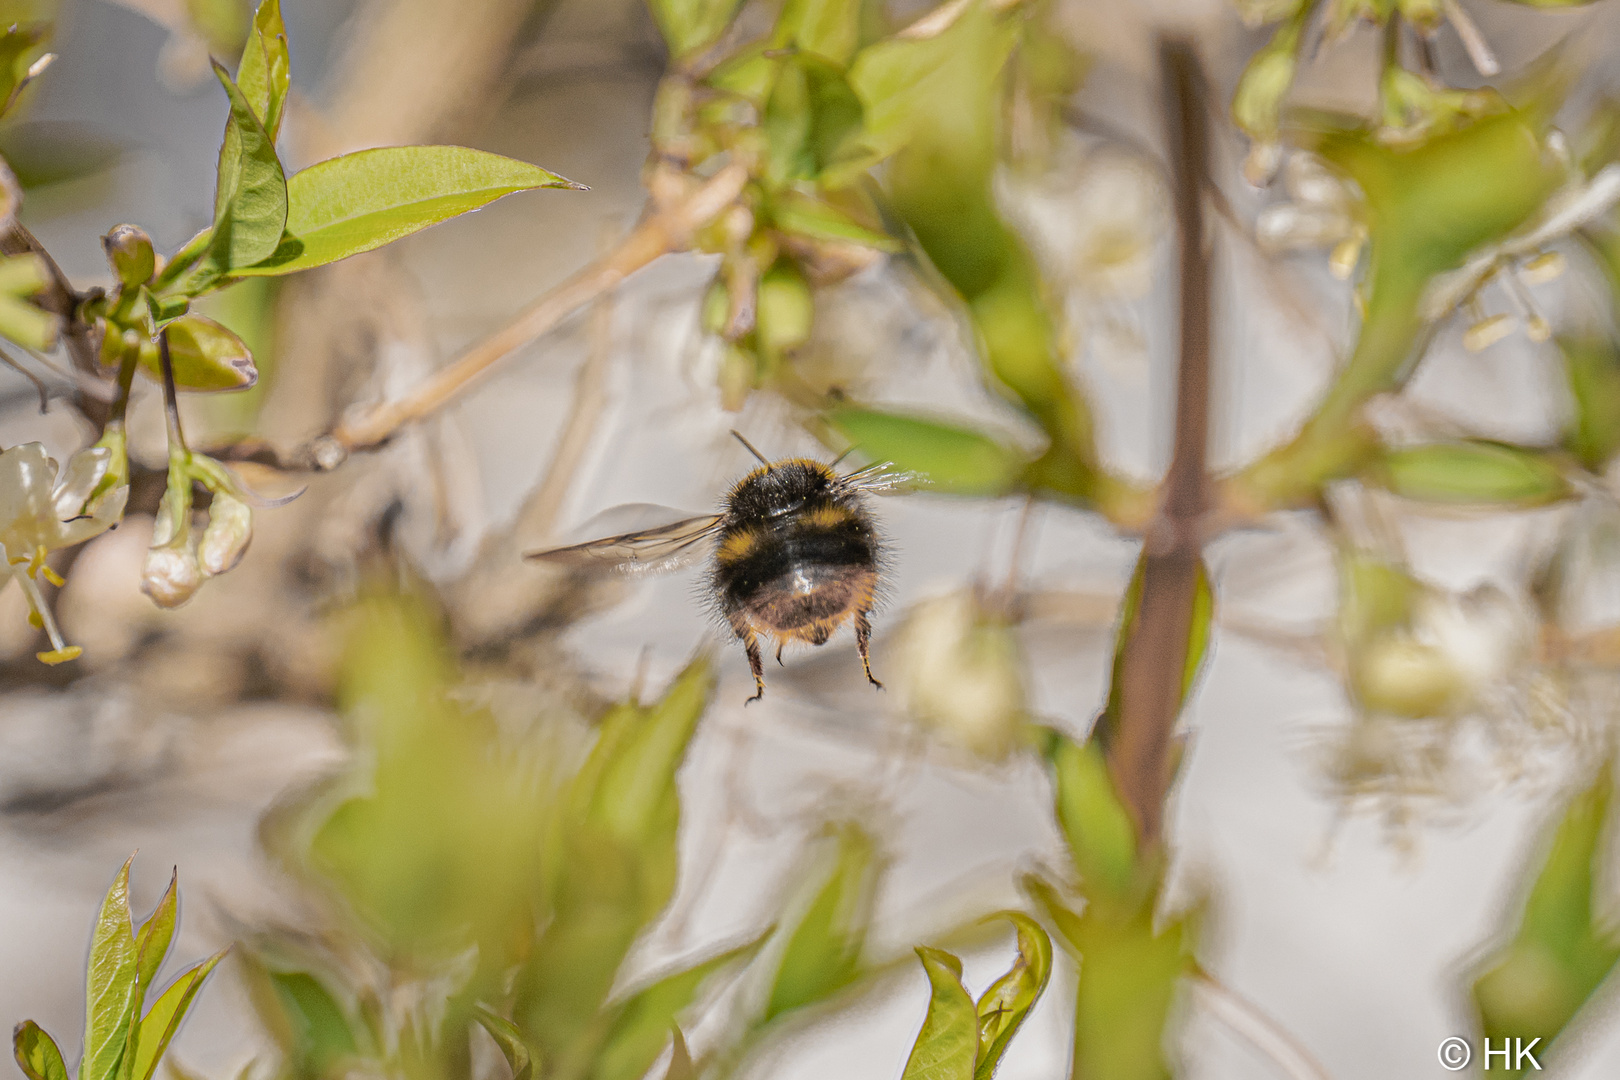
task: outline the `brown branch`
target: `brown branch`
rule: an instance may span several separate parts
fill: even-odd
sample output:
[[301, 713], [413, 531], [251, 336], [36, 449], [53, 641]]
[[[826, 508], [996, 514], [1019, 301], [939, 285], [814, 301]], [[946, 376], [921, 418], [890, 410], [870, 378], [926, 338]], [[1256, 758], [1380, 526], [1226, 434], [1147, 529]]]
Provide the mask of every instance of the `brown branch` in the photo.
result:
[[1209, 284], [1201, 190], [1208, 162], [1204, 83], [1193, 47], [1184, 39], [1164, 38], [1158, 47], [1164, 83], [1167, 134], [1179, 239], [1180, 344], [1174, 448], [1158, 515], [1145, 536], [1141, 598], [1134, 625], [1124, 645], [1118, 712], [1102, 731], [1114, 782], [1135, 818], [1143, 845], [1156, 841], [1162, 828], [1163, 806], [1172, 778], [1172, 735], [1180, 707], [1193, 610], [1199, 585], [1205, 512], [1210, 502], [1206, 466], [1210, 395]]
[[310, 456], [320, 468], [333, 468], [350, 452], [380, 444], [406, 424], [427, 417], [488, 371], [496, 362], [548, 332], [570, 314], [616, 287], [623, 279], [667, 253], [686, 249], [696, 231], [712, 222], [738, 199], [749, 175], [740, 163], [725, 167], [685, 199], [649, 215], [612, 251], [533, 303], [506, 326], [466, 351], [462, 356], [399, 400], [380, 403], [356, 418], [342, 422], [323, 440], [319, 440]]

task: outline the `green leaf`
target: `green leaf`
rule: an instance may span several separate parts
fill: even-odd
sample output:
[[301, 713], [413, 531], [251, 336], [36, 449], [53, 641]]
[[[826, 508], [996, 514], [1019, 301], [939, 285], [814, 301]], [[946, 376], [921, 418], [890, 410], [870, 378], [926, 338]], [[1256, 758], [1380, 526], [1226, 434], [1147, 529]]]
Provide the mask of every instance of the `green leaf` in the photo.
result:
[[[167, 328], [177, 388], [198, 393], [246, 389], [256, 383], [258, 374], [252, 355], [240, 338], [220, 324], [202, 316], [186, 314], [168, 323]], [[146, 333], [137, 331], [140, 351], [139, 361], [142, 372], [159, 383], [162, 379], [161, 358], [158, 347]], [[117, 364], [122, 350], [122, 335], [111, 326], [103, 336], [101, 361], [105, 365]]]
[[646, 1074], [665, 1044], [671, 1027], [692, 1003], [706, 983], [722, 970], [747, 961], [758, 952], [768, 935], [763, 935], [756, 940], [659, 979], [610, 1009], [612, 1021], [601, 1047], [594, 1057], [591, 1080], [636, 1080]]
[[859, 41], [863, 0], [787, 0], [778, 21], [774, 39], [778, 48], [793, 44], [803, 51], [840, 66], [847, 65], [854, 55]]
[[1542, 1038], [1544, 1048], [1560, 1036], [1588, 1003], [1597, 998], [1620, 964], [1620, 930], [1601, 917], [1594, 901], [1601, 889], [1606, 824], [1610, 824], [1614, 782], [1612, 763], [1606, 763], [1589, 787], [1570, 800], [1539, 864], [1513, 939], [1492, 957], [1473, 985], [1473, 997], [1480, 1014], [1482, 1035], [1493, 1040]]
[[904, 1070], [902, 1080], [974, 1080], [976, 1057], [979, 1049], [978, 1018], [973, 1001], [961, 982], [961, 962], [951, 954], [924, 946], [916, 949], [931, 987], [928, 1011]]
[[230, 115], [220, 153], [213, 231], [207, 258], [212, 268], [224, 274], [259, 262], [277, 251], [289, 217], [289, 193], [286, 179], [272, 141], [247, 99], [222, 66], [215, 62], [214, 69], [230, 100]]
[[139, 1036], [134, 1060], [128, 1074], [132, 1080], [151, 1080], [163, 1055], [185, 1017], [205, 979], [225, 956], [228, 950], [223, 950], [180, 975], [158, 999], [139, 1022]]
[[15, 97], [29, 80], [29, 70], [32, 64], [43, 56], [45, 43], [49, 40], [54, 28], [50, 21], [35, 21], [39, 15], [54, 15], [54, 4], [42, 5], [24, 5], [25, 10], [19, 11], [14, 5], [7, 5], [0, 13], [4, 15], [5, 32], [0, 37], [0, 115], [4, 115], [15, 102]]
[[862, 455], [870, 460], [892, 462], [896, 468], [921, 474], [934, 488], [947, 493], [979, 496], [1005, 494], [1013, 489], [1028, 460], [1024, 454], [974, 430], [924, 418], [854, 407], [834, 410], [829, 416], [830, 423], [860, 448]]
[[662, 33], [673, 57], [679, 59], [710, 44], [726, 29], [742, 0], [648, 0], [648, 6]]
[[1046, 753], [1054, 774], [1056, 816], [1087, 894], [1127, 898], [1138, 889], [1136, 830], [1129, 812], [1117, 794], [1103, 751], [1094, 739], [1079, 744], [1053, 731]]
[[861, 131], [863, 106], [841, 70], [821, 59], [801, 53], [792, 55], [783, 61], [765, 109], [762, 125], [766, 138], [766, 156], [761, 173], [767, 189], [776, 190], [795, 180], [812, 181], [833, 163], [858, 150], [852, 148]]
[[35, 352], [47, 352], [55, 346], [61, 321], [57, 317], [28, 302], [9, 295], [0, 294], [0, 334], [9, 339]]
[[14, 1032], [14, 1051], [16, 1059], [29, 1080], [69, 1080], [68, 1072], [60, 1051], [52, 1038], [32, 1020], [17, 1025]]
[[138, 983], [144, 988], [151, 985], [168, 953], [174, 935], [177, 917], [177, 868], [172, 874], [170, 884], [153, 914], [141, 928], [136, 937]]
[[872, 903], [881, 871], [881, 862], [873, 839], [855, 823], [846, 823], [835, 830], [831, 867], [792, 928], [776, 971], [763, 1019], [765, 1023], [796, 1009], [825, 1000], [856, 981], [861, 971], [861, 957], [870, 921]]
[[370, 149], [329, 159], [294, 174], [288, 183], [289, 212], [286, 221], [287, 236], [257, 265], [232, 267], [234, 276], [289, 274], [334, 262], [381, 246], [461, 214], [478, 209], [509, 193], [540, 188], [582, 188], [540, 167], [487, 152], [453, 146], [409, 146]]
[[881, 251], [894, 252], [904, 249], [902, 243], [890, 235], [861, 224], [841, 210], [813, 196], [797, 190], [786, 190], [771, 198], [768, 212], [771, 223], [781, 231], [817, 240], [855, 243]]
[[[1098, 733], [1108, 732], [1108, 727], [1119, 714], [1123, 669], [1126, 650], [1137, 622], [1147, 562], [1145, 551], [1139, 558], [1123, 601], [1116, 636], [1108, 700]], [[1213, 593], [1209, 583], [1207, 568], [1200, 560], [1189, 627], [1186, 657], [1182, 673], [1181, 704], [1192, 689], [1207, 651], [1213, 618]]]
[[1566, 376], [1574, 408], [1564, 435], [1564, 445], [1586, 468], [1598, 471], [1620, 450], [1620, 349], [1614, 339], [1601, 335], [1579, 338], [1559, 338], [1559, 343], [1565, 366]]
[[1386, 488], [1404, 498], [1435, 503], [1507, 504], [1519, 507], [1539, 506], [1569, 496], [1571, 488], [1561, 469], [1543, 453], [1503, 443], [1478, 440], [1461, 442], [1430, 444], [1385, 452], [1377, 472]]
[[318, 978], [304, 971], [265, 971], [275, 1004], [286, 1027], [278, 1026], [288, 1040], [287, 1055], [302, 1076], [318, 1077], [332, 1075], [335, 1066], [358, 1052], [357, 1040], [346, 1013]]
[[286, 32], [278, 0], [261, 0], [237, 70], [237, 84], [273, 144], [277, 138], [290, 82], [290, 62]]
[[1052, 949], [1050, 939], [1043, 928], [1026, 914], [1007, 910], [989, 918], [1006, 918], [1014, 924], [1017, 937], [1018, 955], [1012, 967], [983, 993], [976, 1006], [978, 1025], [978, 1054], [973, 1080], [990, 1080], [1011, 1040], [1046, 987], [1052, 969]]
[[119, 871], [103, 902], [92, 936], [86, 984], [86, 1018], [84, 1052], [78, 1080], [110, 1080], [117, 1076], [128, 1035], [133, 1010], [138, 962], [128, 899], [128, 877], [133, 855]]
[[512, 1075], [512, 1080], [530, 1080], [535, 1070], [534, 1057], [520, 1030], [509, 1021], [482, 1006], [474, 1006], [474, 1017], [492, 1037], [508, 1062]]

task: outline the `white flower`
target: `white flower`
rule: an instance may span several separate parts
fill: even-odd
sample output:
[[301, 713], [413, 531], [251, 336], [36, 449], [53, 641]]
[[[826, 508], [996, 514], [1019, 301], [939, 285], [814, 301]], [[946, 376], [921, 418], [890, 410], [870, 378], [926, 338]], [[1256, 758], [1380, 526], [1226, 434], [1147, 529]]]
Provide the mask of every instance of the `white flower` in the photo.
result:
[[54, 649], [37, 655], [45, 663], [58, 663], [76, 658], [82, 650], [66, 644], [38, 590], [35, 577], [42, 574], [56, 585], [62, 583], [44, 562], [50, 552], [79, 544], [109, 529], [121, 518], [128, 493], [127, 485], [115, 487], [86, 504], [111, 465], [111, 450], [97, 446], [74, 454], [58, 483], [58, 465], [39, 443], [27, 443], [0, 453], [0, 557], [27, 597], [35, 620], [48, 633]]
[[1368, 237], [1368, 230], [1361, 213], [1360, 200], [1353, 187], [1334, 174], [1313, 154], [1293, 153], [1284, 168], [1284, 186], [1291, 200], [1265, 207], [1256, 220], [1256, 239], [1264, 250], [1274, 253], [1312, 248], [1331, 248], [1330, 267], [1335, 276], [1342, 280], [1348, 278]]
[[899, 634], [899, 685], [912, 718], [953, 742], [987, 758], [998, 761], [1012, 749], [1024, 721], [1025, 707], [1022, 664], [1014, 631], [1004, 620], [987, 611], [970, 589], [921, 602], [908, 617]]

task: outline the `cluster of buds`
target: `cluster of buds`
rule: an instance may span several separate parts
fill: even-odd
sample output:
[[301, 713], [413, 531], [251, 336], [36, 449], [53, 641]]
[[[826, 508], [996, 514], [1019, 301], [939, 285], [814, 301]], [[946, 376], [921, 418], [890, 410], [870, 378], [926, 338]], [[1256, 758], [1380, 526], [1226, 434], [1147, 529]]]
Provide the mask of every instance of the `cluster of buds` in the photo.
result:
[[111, 472], [114, 453], [100, 445], [73, 454], [58, 480], [58, 465], [39, 443], [28, 443], [0, 452], [0, 558], [10, 579], [15, 579], [28, 600], [34, 625], [47, 632], [52, 648], [37, 654], [40, 661], [53, 665], [79, 657], [81, 649], [66, 643], [41, 595], [36, 580], [40, 576], [58, 587], [64, 582], [45, 562], [51, 552], [84, 542], [114, 526], [122, 516], [128, 493], [127, 482]]
[[[252, 515], [245, 490], [218, 461], [182, 448], [171, 448], [168, 482], [154, 526], [153, 537], [142, 572], [141, 590], [162, 608], [177, 608], [191, 599], [206, 578], [226, 573], [240, 561], [252, 537]], [[213, 494], [204, 528], [197, 530], [191, 504], [194, 481]]]

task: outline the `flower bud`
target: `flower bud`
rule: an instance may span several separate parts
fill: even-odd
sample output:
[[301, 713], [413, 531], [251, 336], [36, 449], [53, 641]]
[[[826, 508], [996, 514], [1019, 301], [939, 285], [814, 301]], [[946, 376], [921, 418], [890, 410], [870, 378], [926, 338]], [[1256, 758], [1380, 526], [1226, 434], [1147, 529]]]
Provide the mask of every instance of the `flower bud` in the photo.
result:
[[775, 355], [799, 347], [809, 338], [814, 313], [814, 301], [808, 286], [797, 270], [789, 264], [779, 263], [764, 275], [758, 287], [756, 321], [761, 346], [768, 355]]
[[181, 543], [155, 546], [149, 549], [142, 572], [141, 590], [160, 607], [173, 609], [183, 605], [195, 594], [203, 579], [201, 568], [189, 545]]
[[123, 224], [113, 228], [102, 240], [107, 259], [115, 275], [125, 288], [134, 288], [148, 282], [156, 270], [155, 255], [151, 239], [145, 231], [135, 225]]
[[210, 576], [222, 574], [234, 568], [249, 545], [252, 535], [251, 511], [247, 504], [225, 492], [218, 492], [214, 496], [209, 513], [209, 521], [199, 545], [198, 558], [203, 572]]
[[1441, 717], [1454, 711], [1465, 691], [1462, 678], [1449, 658], [1440, 648], [1414, 640], [1410, 635], [1398, 632], [1378, 636], [1364, 643], [1355, 659], [1352, 671], [1352, 684], [1362, 704], [1373, 711], [1409, 718]]
[[1004, 621], [987, 612], [969, 590], [925, 601], [910, 615], [900, 635], [899, 682], [912, 717], [950, 741], [992, 760], [1000, 760], [1012, 749], [1025, 716], [1022, 662], [1014, 630]]
[[1255, 55], [1242, 75], [1234, 96], [1232, 107], [1233, 118], [1240, 128], [1257, 140], [1274, 141], [1279, 129], [1282, 102], [1294, 79], [1297, 68], [1294, 46], [1297, 33], [1280, 32], [1270, 44]]

